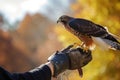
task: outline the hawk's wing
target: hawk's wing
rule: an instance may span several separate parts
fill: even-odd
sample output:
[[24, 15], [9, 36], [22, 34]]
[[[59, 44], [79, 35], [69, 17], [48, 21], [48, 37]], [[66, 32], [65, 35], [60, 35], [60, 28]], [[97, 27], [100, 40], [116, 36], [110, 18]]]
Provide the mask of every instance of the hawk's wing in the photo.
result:
[[81, 34], [90, 36], [99, 37], [105, 35], [107, 32], [105, 28], [99, 25], [93, 23], [93, 22], [83, 19], [74, 19], [70, 21], [69, 21], [68, 25], [73, 29]]

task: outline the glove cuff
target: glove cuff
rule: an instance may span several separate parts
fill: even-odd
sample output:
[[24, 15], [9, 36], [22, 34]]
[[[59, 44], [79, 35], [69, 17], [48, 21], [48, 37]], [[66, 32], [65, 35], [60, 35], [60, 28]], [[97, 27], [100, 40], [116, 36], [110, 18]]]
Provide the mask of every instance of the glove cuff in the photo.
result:
[[64, 53], [60, 52], [57, 51], [57, 52], [48, 58], [48, 62], [49, 61], [53, 64], [54, 68], [54, 72], [53, 77], [57, 77], [58, 75], [64, 71], [69, 68], [69, 60], [68, 56]]

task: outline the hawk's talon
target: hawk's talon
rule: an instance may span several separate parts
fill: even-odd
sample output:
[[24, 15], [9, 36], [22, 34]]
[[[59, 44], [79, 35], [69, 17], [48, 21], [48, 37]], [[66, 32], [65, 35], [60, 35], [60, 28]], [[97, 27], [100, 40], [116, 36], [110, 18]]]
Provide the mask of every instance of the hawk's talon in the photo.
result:
[[85, 43], [83, 41], [80, 46], [84, 48]]
[[89, 48], [88, 47], [84, 47], [83, 50], [84, 52], [88, 52], [89, 50]]

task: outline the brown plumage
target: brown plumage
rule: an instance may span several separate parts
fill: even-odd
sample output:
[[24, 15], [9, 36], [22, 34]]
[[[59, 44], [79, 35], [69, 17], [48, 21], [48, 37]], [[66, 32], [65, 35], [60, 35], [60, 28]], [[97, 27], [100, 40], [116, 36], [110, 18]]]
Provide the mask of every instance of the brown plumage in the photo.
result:
[[110, 48], [116, 50], [120, 50], [120, 43], [116, 40], [118, 39], [115, 39], [113, 35], [106, 30], [107, 29], [102, 26], [97, 24], [96, 24], [91, 21], [84, 19], [79, 18], [75, 18], [65, 15], [62, 16], [58, 19], [57, 24], [58, 22], [62, 23], [67, 30], [79, 38], [83, 43], [82, 47], [83, 46], [88, 49], [92, 49], [90, 48], [93, 47], [94, 44], [96, 44], [100, 46], [105, 49], [108, 48]]

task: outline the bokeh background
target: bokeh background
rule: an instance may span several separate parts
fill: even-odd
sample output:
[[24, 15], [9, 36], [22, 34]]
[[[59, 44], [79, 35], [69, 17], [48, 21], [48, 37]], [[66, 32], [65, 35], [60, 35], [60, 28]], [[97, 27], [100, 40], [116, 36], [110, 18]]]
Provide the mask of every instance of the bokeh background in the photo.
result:
[[[120, 0], [0, 0], [0, 66], [6, 69], [11, 72], [25, 72], [38, 66], [43, 63], [47, 62], [47, 58], [53, 53], [57, 50], [59, 50], [67, 46], [76, 42], [81, 43], [75, 36], [65, 30], [60, 24], [56, 24], [56, 20], [62, 15], [64, 14], [69, 15], [74, 17], [78, 17], [90, 20], [103, 26], [108, 28], [109, 31], [114, 34], [118, 36], [120, 36]], [[118, 51], [111, 51], [113, 50], [106, 51], [102, 50], [98, 47], [92, 52], [93, 59], [88, 65], [83, 68], [83, 74], [84, 72], [83, 78], [80, 78], [77, 71], [68, 72], [67, 75], [67, 79], [70, 80], [120, 80], [120, 52]]]

